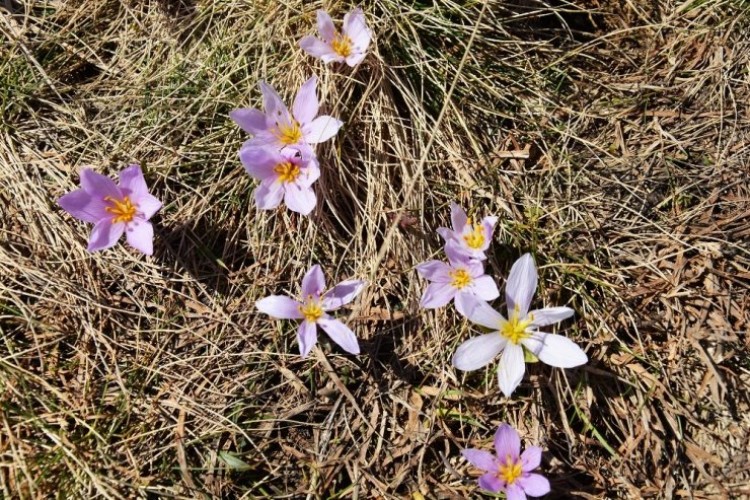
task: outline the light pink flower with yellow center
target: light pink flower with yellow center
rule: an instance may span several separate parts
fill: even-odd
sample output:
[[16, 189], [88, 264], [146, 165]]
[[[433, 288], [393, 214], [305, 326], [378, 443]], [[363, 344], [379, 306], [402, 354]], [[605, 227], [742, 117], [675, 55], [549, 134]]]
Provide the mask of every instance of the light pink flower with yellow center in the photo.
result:
[[491, 242], [494, 227], [497, 222], [497, 217], [485, 217], [481, 222], [475, 223], [469, 218], [464, 210], [457, 203], [451, 203], [451, 213], [452, 229], [442, 227], [437, 230], [440, 235], [446, 242], [446, 249], [453, 248], [456, 252], [471, 258], [481, 260], [486, 260], [485, 252], [488, 248]]
[[540, 466], [542, 454], [542, 448], [530, 445], [522, 454], [520, 439], [517, 431], [507, 424], [503, 423], [499, 427], [495, 434], [494, 443], [496, 454], [494, 455], [486, 451], [475, 449], [464, 449], [462, 454], [471, 464], [486, 472], [478, 480], [479, 487], [494, 493], [505, 493], [507, 500], [525, 500], [527, 495], [536, 497], [545, 495], [550, 492], [550, 483], [545, 477], [532, 471]]
[[335, 135], [344, 123], [329, 115], [318, 116], [319, 106], [316, 90], [317, 79], [314, 75], [302, 85], [295, 99], [291, 113], [274, 88], [262, 80], [260, 83], [265, 113], [257, 109], [244, 108], [231, 111], [230, 116], [243, 130], [255, 136], [242, 146], [264, 146], [280, 149], [292, 146], [306, 147], [327, 141]]
[[146, 183], [139, 165], [133, 164], [119, 173], [120, 185], [88, 168], [83, 169], [80, 174], [81, 188], [63, 196], [58, 201], [59, 205], [76, 218], [94, 224], [89, 240], [88, 251], [92, 252], [109, 248], [115, 245], [124, 232], [130, 245], [147, 255], [153, 254], [153, 227], [148, 221], [162, 205], [160, 201], [148, 193]]
[[530, 254], [524, 254], [512, 267], [506, 286], [506, 300], [509, 311], [508, 319], [487, 304], [469, 295], [459, 296], [465, 316], [474, 323], [494, 331], [468, 340], [459, 346], [453, 358], [453, 366], [464, 371], [472, 371], [484, 367], [502, 352], [498, 373], [499, 388], [509, 397], [520, 383], [525, 373], [524, 347], [545, 364], [561, 368], [569, 368], [585, 364], [589, 360], [581, 348], [565, 336], [540, 332], [539, 328], [559, 322], [572, 316], [575, 312], [567, 307], [553, 307], [529, 311], [538, 280], [535, 264]]
[[335, 62], [344, 62], [351, 67], [357, 66], [365, 57], [371, 40], [371, 33], [367, 26], [364, 14], [361, 8], [355, 8], [344, 16], [341, 32], [337, 31], [329, 14], [322, 10], [317, 10], [317, 19], [318, 29], [321, 39], [311, 36], [305, 36], [299, 43], [300, 47], [310, 55], [320, 58], [324, 63]]
[[[468, 294], [486, 301], [493, 300], [499, 296], [499, 291], [493, 279], [484, 273], [484, 264], [480, 261], [474, 260], [457, 253], [454, 249], [446, 248], [449, 263], [434, 260], [428, 261], [418, 265], [416, 269], [420, 275], [431, 282], [427, 287], [422, 297], [420, 305], [425, 308], [436, 308], [444, 306], [459, 295]], [[465, 315], [462, 306], [463, 302], [457, 299], [455, 304], [460, 313]]]
[[357, 339], [353, 332], [340, 321], [331, 317], [328, 313], [337, 309], [353, 300], [363, 289], [365, 282], [361, 280], [347, 280], [340, 283], [324, 294], [325, 280], [320, 265], [314, 265], [304, 277], [301, 286], [303, 300], [299, 301], [287, 296], [276, 295], [267, 297], [256, 302], [258, 310], [277, 319], [293, 319], [302, 320], [298, 330], [298, 339], [301, 357], [306, 357], [317, 341], [317, 325], [321, 327], [335, 343], [347, 352], [354, 354], [359, 354], [360, 350]]

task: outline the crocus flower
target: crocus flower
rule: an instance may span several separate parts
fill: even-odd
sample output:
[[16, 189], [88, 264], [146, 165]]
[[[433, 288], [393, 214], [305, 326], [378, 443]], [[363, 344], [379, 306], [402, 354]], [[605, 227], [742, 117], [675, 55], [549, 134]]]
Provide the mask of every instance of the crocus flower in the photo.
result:
[[153, 254], [153, 227], [148, 221], [161, 206], [161, 202], [149, 193], [140, 166], [134, 163], [119, 173], [119, 186], [110, 179], [88, 168], [83, 169], [80, 174], [81, 188], [63, 196], [58, 201], [59, 205], [76, 218], [94, 224], [87, 249], [92, 252], [114, 246], [124, 232], [130, 245], [147, 255]]
[[[453, 248], [446, 248], [449, 263], [433, 260], [417, 265], [417, 270], [421, 276], [432, 282], [427, 287], [422, 297], [420, 305], [425, 308], [435, 308], [444, 306], [459, 295], [468, 294], [485, 301], [493, 300], [499, 296], [499, 291], [493, 279], [484, 273], [484, 266], [482, 262], [468, 258], [458, 253]], [[461, 309], [463, 302], [456, 299], [455, 305], [464, 316], [466, 312]]]
[[301, 286], [303, 300], [299, 301], [287, 296], [276, 295], [267, 297], [256, 302], [258, 310], [277, 319], [302, 319], [298, 331], [298, 339], [301, 357], [306, 357], [317, 341], [317, 324], [321, 327], [333, 341], [346, 351], [352, 354], [359, 354], [360, 350], [358, 342], [353, 332], [340, 321], [331, 317], [327, 312], [333, 311], [350, 302], [360, 293], [365, 283], [360, 280], [351, 280], [343, 281], [324, 294], [325, 280], [320, 265], [315, 265], [304, 276]]
[[322, 40], [312, 36], [305, 36], [299, 43], [300, 47], [310, 55], [320, 58], [324, 63], [335, 62], [344, 62], [351, 67], [357, 66], [365, 57], [367, 49], [371, 40], [371, 33], [367, 26], [362, 8], [355, 8], [344, 16], [342, 31], [337, 31], [329, 14], [322, 10], [317, 10], [317, 21], [319, 34]]
[[508, 500], [525, 500], [526, 495], [536, 497], [545, 495], [550, 492], [550, 483], [544, 476], [531, 472], [541, 464], [542, 448], [535, 446], [529, 446], [522, 454], [519, 435], [510, 425], [503, 423], [499, 427], [495, 434], [494, 443], [496, 454], [494, 455], [486, 451], [475, 449], [464, 449], [462, 454], [471, 464], [486, 472], [478, 480], [479, 487], [494, 493], [504, 492]]
[[442, 227], [437, 230], [446, 242], [446, 249], [452, 248], [459, 253], [475, 259], [482, 260], [486, 259], [485, 252], [488, 248], [492, 238], [493, 229], [497, 221], [497, 217], [486, 217], [479, 223], [473, 223], [471, 219], [467, 217], [466, 213], [458, 204], [451, 202], [451, 217], [453, 229]]
[[524, 254], [513, 266], [506, 284], [506, 299], [509, 312], [508, 320], [487, 304], [467, 294], [458, 297], [467, 318], [474, 323], [494, 331], [468, 340], [459, 346], [453, 358], [453, 365], [460, 370], [469, 371], [484, 367], [502, 352], [498, 373], [498, 380], [501, 391], [509, 397], [522, 380], [525, 370], [524, 354], [523, 349], [527, 349], [541, 361], [554, 367], [567, 368], [578, 366], [587, 362], [588, 358], [581, 348], [564, 336], [540, 332], [538, 328], [559, 322], [573, 315], [574, 311], [567, 307], [554, 307], [528, 311], [537, 285], [537, 273], [533, 259], [530, 254]]
[[283, 198], [288, 208], [303, 215], [308, 215], [314, 208], [317, 201], [315, 193], [311, 186], [320, 177], [320, 169], [317, 161], [312, 153], [305, 149], [299, 150], [292, 148], [287, 148], [280, 150], [264, 147], [255, 147], [249, 146], [241, 149], [239, 155], [246, 171], [253, 177], [262, 181], [254, 193], [256, 206], [261, 209], [271, 209], [279, 206]]
[[319, 104], [316, 92], [317, 79], [314, 75], [302, 85], [295, 99], [291, 113], [272, 86], [263, 81], [259, 84], [262, 92], [265, 112], [256, 109], [244, 108], [231, 111], [230, 116], [242, 129], [255, 136], [245, 145], [274, 147], [280, 149], [291, 146], [307, 147], [326, 141], [334, 136], [342, 125], [341, 121], [328, 115], [318, 116]]

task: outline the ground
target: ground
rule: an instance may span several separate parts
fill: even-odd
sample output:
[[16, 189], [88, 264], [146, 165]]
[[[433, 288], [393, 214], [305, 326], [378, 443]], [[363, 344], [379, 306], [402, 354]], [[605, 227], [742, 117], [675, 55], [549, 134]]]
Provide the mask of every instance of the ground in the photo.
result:
[[[5, 0], [0, 3], [0, 357], [0, 492], [10, 498], [478, 498], [477, 471], [459, 456], [464, 447], [490, 447], [496, 425], [506, 421], [518, 429], [524, 444], [545, 447], [541, 471], [552, 481], [552, 498], [750, 498], [750, 358], [747, 332], [750, 324], [750, 6], [741, 0], [669, 2], [385, 0], [361, 2], [376, 38], [367, 59], [355, 69], [322, 63], [303, 54], [296, 43], [315, 30], [315, 9], [325, 7], [338, 20], [353, 2], [206, 0]], [[511, 399], [499, 393], [493, 367], [466, 374], [451, 368], [451, 354], [477, 330], [450, 307], [429, 311], [418, 308], [424, 285], [414, 265], [443, 254], [436, 228], [449, 223], [449, 202], [457, 201], [474, 214], [500, 217], [487, 262], [501, 289], [514, 258], [532, 251], [541, 273], [535, 305], [569, 305], [577, 314], [557, 329], [586, 349], [590, 362], [566, 371], [534, 363]], [[317, 148], [322, 167], [317, 208], [308, 218], [281, 209], [261, 212], [252, 205], [255, 183], [243, 170], [236, 152], [248, 137], [227, 116], [232, 109], [260, 105], [259, 79], [267, 80], [288, 100], [311, 74], [319, 75], [322, 109], [346, 122], [336, 139]], [[149, 258], [122, 244], [94, 255], [85, 250], [91, 225], [75, 220], [55, 204], [58, 197], [76, 188], [84, 165], [110, 176], [132, 162], [141, 164], [152, 192], [165, 203], [155, 220], [155, 253]], [[293, 324], [256, 313], [254, 301], [274, 293], [296, 294], [302, 276], [312, 263], [321, 263], [330, 284], [348, 278], [367, 279], [367, 290], [341, 315], [360, 337], [362, 355], [348, 356], [324, 337], [309, 359], [299, 358]]]

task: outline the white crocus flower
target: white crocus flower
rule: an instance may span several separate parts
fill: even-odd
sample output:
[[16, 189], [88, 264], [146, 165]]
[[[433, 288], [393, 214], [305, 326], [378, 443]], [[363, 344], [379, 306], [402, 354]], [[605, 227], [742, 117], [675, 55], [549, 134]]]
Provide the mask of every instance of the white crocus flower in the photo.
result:
[[493, 332], [470, 339], [460, 345], [453, 358], [453, 366], [464, 371], [471, 371], [484, 367], [502, 352], [498, 373], [498, 380], [501, 391], [509, 397], [520, 383], [525, 372], [524, 347], [546, 364], [561, 368], [569, 368], [585, 364], [589, 360], [581, 348], [564, 336], [540, 332], [538, 328], [554, 324], [572, 316], [575, 312], [567, 307], [554, 307], [528, 311], [537, 286], [537, 272], [532, 256], [526, 253], [513, 265], [506, 286], [506, 298], [509, 314], [508, 320], [488, 304], [468, 294], [456, 298], [463, 302], [461, 309], [469, 320], [476, 324], [493, 330]]

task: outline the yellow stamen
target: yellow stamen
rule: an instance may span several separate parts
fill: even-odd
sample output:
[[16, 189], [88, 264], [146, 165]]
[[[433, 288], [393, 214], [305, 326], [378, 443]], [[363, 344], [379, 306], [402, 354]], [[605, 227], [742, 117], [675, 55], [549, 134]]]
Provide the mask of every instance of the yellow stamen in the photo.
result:
[[471, 284], [472, 279], [468, 272], [464, 268], [449, 272], [452, 279], [452, 286], [457, 289], [461, 289]]
[[498, 467], [497, 477], [504, 480], [507, 485], [513, 484], [522, 474], [522, 465], [520, 460], [514, 462], [509, 454], [507, 455], [505, 464], [500, 464]]
[[[469, 248], [476, 250], [478, 250], [482, 248], [485, 242], [485, 237], [484, 230], [481, 224], [475, 224], [472, 231], [468, 234], [463, 236], [464, 240]], [[471, 217], [467, 221], [467, 225], [472, 226]]]
[[303, 136], [300, 126], [296, 121], [292, 120], [291, 125], [283, 125], [279, 124], [274, 134], [282, 144], [289, 145], [296, 144], [300, 142]]
[[331, 43], [331, 46], [334, 52], [343, 57], [348, 57], [352, 52], [352, 40], [347, 36], [337, 33]]
[[304, 305], [299, 306], [299, 310], [306, 320], [310, 322], [316, 322], [323, 314], [322, 308], [318, 302], [312, 299], [312, 297], [308, 297], [308, 299]]
[[513, 312], [510, 316], [509, 320], [502, 322], [500, 329], [500, 334], [514, 344], [519, 344], [521, 340], [530, 337], [530, 335], [526, 330], [533, 322], [534, 319], [532, 314], [527, 315], [525, 319], [521, 320], [519, 319], [520, 311], [518, 305], [516, 305]]
[[136, 214], [136, 206], [133, 205], [128, 196], [126, 196], [121, 200], [116, 199], [106, 195], [103, 200], [113, 205], [111, 206], [105, 207], [105, 211], [114, 215], [112, 219], [112, 223], [131, 222]]
[[276, 165], [274, 168], [274, 172], [278, 174], [278, 182], [294, 182], [300, 174], [300, 170], [299, 166], [290, 162], [286, 162]]

